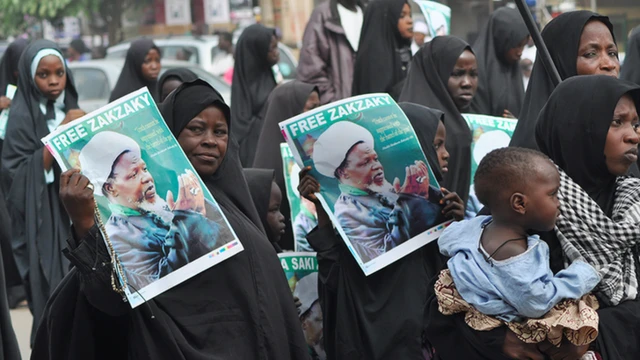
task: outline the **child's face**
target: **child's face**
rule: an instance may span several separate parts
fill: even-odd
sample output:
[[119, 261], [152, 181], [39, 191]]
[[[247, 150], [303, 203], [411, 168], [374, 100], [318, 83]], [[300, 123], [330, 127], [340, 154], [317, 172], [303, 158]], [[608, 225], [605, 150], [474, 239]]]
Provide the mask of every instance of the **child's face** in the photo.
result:
[[282, 199], [282, 195], [281, 191], [276, 183], [272, 182], [269, 206], [268, 210], [267, 219], [268, 224], [270, 229], [272, 240], [274, 242], [278, 242], [283, 234], [285, 230], [285, 218], [281, 212], [280, 213], [280, 208]]
[[538, 231], [549, 231], [554, 228], [560, 209], [560, 203], [558, 197], [558, 193], [560, 185], [560, 177], [558, 171], [550, 161], [539, 159], [538, 170], [534, 172], [534, 178], [530, 179], [530, 191], [528, 191], [528, 197], [529, 201], [526, 208], [529, 228]]
[[49, 100], [56, 100], [65, 89], [67, 80], [65, 67], [58, 57], [53, 55], [49, 55], [42, 58], [39, 63], [35, 73], [34, 81], [40, 92]]
[[448, 171], [448, 166], [449, 154], [447, 150], [445, 145], [446, 135], [446, 130], [444, 125], [442, 121], [440, 121], [438, 127], [434, 141], [434, 146], [436, 150], [438, 157], [441, 172], [445, 175]]

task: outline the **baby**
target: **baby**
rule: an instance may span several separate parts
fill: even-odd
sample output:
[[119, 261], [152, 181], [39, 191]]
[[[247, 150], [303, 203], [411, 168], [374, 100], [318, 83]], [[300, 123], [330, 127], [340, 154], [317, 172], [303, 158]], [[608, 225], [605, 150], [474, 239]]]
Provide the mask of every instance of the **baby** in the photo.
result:
[[[450, 274], [443, 272], [436, 287], [440, 300], [444, 300], [442, 294], [444, 278], [448, 278], [450, 294], [456, 290], [470, 309], [495, 318], [499, 326], [504, 323], [514, 330], [513, 324], [529, 319], [553, 317], [554, 308], [564, 299], [580, 299], [591, 291], [600, 281], [600, 275], [592, 266], [582, 261], [575, 261], [565, 269], [554, 274], [549, 267], [549, 246], [536, 235], [529, 235], [528, 231], [544, 232], [553, 230], [560, 210], [558, 191], [560, 184], [559, 174], [553, 163], [544, 155], [536, 151], [517, 148], [502, 148], [489, 153], [481, 162], [475, 175], [475, 190], [479, 200], [491, 211], [492, 216], [482, 216], [453, 224], [443, 233], [438, 242], [441, 253], [449, 257], [448, 266]], [[588, 343], [594, 340], [597, 332], [597, 315], [591, 307], [597, 307], [597, 302], [590, 297], [583, 302], [575, 302], [563, 307], [562, 312], [574, 305], [579, 307], [567, 323], [580, 334], [580, 329], [588, 326], [589, 330], [581, 332], [587, 338], [569, 340], [576, 342]], [[528, 329], [535, 332], [535, 342], [545, 340], [549, 331], [541, 336], [536, 325]], [[466, 310], [452, 311], [445, 301], [440, 301], [441, 311], [452, 313]], [[560, 325], [550, 320], [541, 327], [551, 329]], [[554, 335], [558, 341], [562, 340], [562, 330]], [[586, 306], [589, 319], [584, 319], [585, 314], [581, 311]]]

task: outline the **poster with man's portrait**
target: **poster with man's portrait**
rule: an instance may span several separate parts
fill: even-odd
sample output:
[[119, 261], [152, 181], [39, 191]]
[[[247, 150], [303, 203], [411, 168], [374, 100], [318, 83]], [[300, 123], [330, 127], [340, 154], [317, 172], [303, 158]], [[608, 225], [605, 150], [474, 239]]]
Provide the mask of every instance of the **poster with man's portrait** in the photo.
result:
[[144, 88], [119, 99], [67, 125], [60, 127], [42, 140], [63, 171], [77, 167], [88, 179], [99, 210], [98, 220], [103, 226], [107, 249], [112, 248], [124, 271], [117, 271], [129, 302], [133, 308], [243, 250], [242, 246], [217, 203], [192, 166], [176, 140], [166, 125], [149, 91]]
[[429, 29], [430, 35], [431, 38], [438, 36], [450, 35], [451, 15], [451, 9], [447, 6], [435, 1], [419, 0], [413, 0], [419, 7], [424, 16]]
[[347, 245], [366, 275], [379, 270], [436, 239], [446, 226], [440, 202], [443, 195], [410, 123], [400, 108], [388, 94], [368, 94], [347, 99], [318, 108], [280, 123], [283, 134], [300, 168], [311, 166], [311, 174], [321, 185], [320, 200]]

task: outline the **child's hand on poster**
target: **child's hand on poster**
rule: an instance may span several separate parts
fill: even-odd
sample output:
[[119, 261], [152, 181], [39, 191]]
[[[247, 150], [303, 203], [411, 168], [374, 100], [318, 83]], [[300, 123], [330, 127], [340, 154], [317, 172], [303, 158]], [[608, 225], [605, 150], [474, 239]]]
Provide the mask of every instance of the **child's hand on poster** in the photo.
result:
[[316, 209], [318, 222], [318, 227], [331, 226], [331, 221], [318, 198], [315, 194], [320, 192], [320, 184], [313, 176], [308, 173], [313, 169], [309, 166], [300, 171], [299, 175], [300, 181], [298, 187], [298, 191], [301, 197], [308, 200], [314, 204]]
[[456, 221], [460, 221], [464, 219], [465, 212], [464, 211], [464, 204], [462, 200], [457, 193], [451, 192], [444, 188], [440, 188], [444, 196], [440, 201], [440, 204], [444, 206], [442, 213], [448, 218], [453, 219]]
[[178, 179], [179, 181], [179, 191], [177, 200], [175, 200], [172, 192], [168, 190], [166, 200], [171, 210], [182, 210], [186, 211], [191, 210], [200, 213], [204, 216], [206, 216], [205, 203], [205, 197], [197, 177], [192, 171], [186, 170], [185, 174], [179, 175]]

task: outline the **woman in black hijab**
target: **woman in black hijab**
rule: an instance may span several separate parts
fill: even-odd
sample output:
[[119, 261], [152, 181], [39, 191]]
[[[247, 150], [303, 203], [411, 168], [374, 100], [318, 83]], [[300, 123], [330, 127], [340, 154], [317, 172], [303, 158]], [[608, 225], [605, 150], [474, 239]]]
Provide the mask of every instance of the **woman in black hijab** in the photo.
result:
[[255, 24], [246, 28], [242, 33], [235, 47], [235, 61], [232, 85], [231, 102], [231, 115], [236, 125], [234, 135], [240, 145], [240, 159], [243, 166], [248, 168], [252, 165], [256, 151], [256, 147], [263, 123], [267, 100], [272, 90], [277, 87], [272, 68], [279, 60], [278, 43], [274, 29], [265, 27], [259, 24]]
[[491, 14], [488, 22], [473, 45], [474, 50], [477, 57], [480, 77], [478, 90], [471, 107], [473, 113], [504, 117], [518, 117], [524, 98], [525, 91], [519, 61], [523, 50], [529, 38], [529, 34], [525, 24], [517, 9], [502, 7]]
[[161, 68], [161, 54], [160, 50], [151, 39], [140, 39], [132, 42], [128, 50], [122, 71], [109, 99], [110, 102], [115, 100], [141, 88], [147, 87], [156, 102], [159, 100], [159, 93], [157, 89], [157, 81]]
[[70, 122], [85, 114], [78, 108], [76, 91], [72, 77], [56, 44], [46, 40], [38, 40], [29, 45], [20, 58], [18, 88], [12, 103], [2, 155], [2, 169], [8, 208], [12, 222], [12, 245], [17, 266], [27, 291], [29, 305], [34, 317], [33, 334], [41, 318], [47, 299], [68, 271], [68, 262], [62, 255], [62, 249], [68, 236], [69, 219], [58, 198], [58, 184], [60, 171], [52, 156], [40, 140], [59, 126]]
[[[315, 108], [320, 105], [318, 89], [313, 85], [295, 80], [279, 86], [272, 92], [267, 104], [267, 109], [263, 127], [257, 145], [256, 155], [253, 164], [254, 168], [269, 169], [275, 169], [275, 182], [286, 193], [282, 158], [279, 144], [286, 142], [279, 127], [280, 122], [288, 119]], [[285, 223], [287, 227], [280, 243], [284, 249], [294, 249], [294, 237], [292, 227], [290, 203], [286, 200], [282, 204], [281, 209], [286, 218]]]
[[[617, 213], [625, 209], [624, 202], [636, 204], [639, 199], [640, 180], [622, 176], [635, 161], [631, 154], [636, 153], [640, 138], [636, 130], [638, 125], [637, 110], [640, 106], [640, 87], [608, 76], [576, 76], [563, 82], [552, 94], [537, 123], [536, 138], [541, 150], [553, 160], [582, 190], [564, 191], [565, 180], [561, 180], [560, 201], [560, 214], [554, 231], [543, 233], [539, 235], [550, 247], [550, 267], [555, 272], [562, 270], [568, 257], [557, 235], [562, 233], [569, 243], [584, 241], [588, 238], [598, 239], [602, 234], [614, 231], [615, 225], [602, 229], [603, 224], [610, 223], [633, 226], [639, 217], [637, 211], [623, 214]], [[587, 349], [574, 347], [566, 340], [560, 349], [547, 344], [536, 345], [523, 343], [504, 327], [487, 332], [472, 331], [466, 324], [463, 316], [444, 316], [438, 310], [437, 300], [433, 297], [429, 300], [430, 316], [427, 338], [433, 344], [440, 359], [468, 359], [547, 358], [578, 359]], [[636, 295], [614, 306], [609, 305], [607, 300], [599, 295], [600, 304], [598, 337], [590, 349], [598, 352], [604, 360], [635, 360], [640, 352], [640, 302]], [[612, 263], [612, 268], [598, 266], [599, 271], [638, 271], [640, 264], [636, 249], [630, 250], [627, 257], [633, 265]], [[576, 206], [577, 192], [585, 192], [595, 205]], [[624, 95], [637, 108], [625, 113], [619, 105]], [[565, 229], [582, 229], [586, 225], [588, 229], [580, 239], [571, 236], [571, 232]], [[608, 218], [601, 223], [592, 221], [597, 212]], [[639, 241], [637, 232], [629, 240], [630, 244]], [[607, 254], [592, 253], [594, 258], [611, 256]], [[574, 213], [582, 216], [576, 222]], [[456, 337], [452, 337], [447, 333], [455, 333]]]
[[[608, 17], [588, 11], [576, 11], [564, 13], [552, 20], [542, 31], [542, 36], [554, 63], [560, 75], [563, 80], [578, 75], [604, 74], [617, 77], [620, 69], [617, 47], [613, 33], [613, 27]], [[523, 147], [533, 149], [538, 149], [534, 136], [536, 123], [540, 112], [547, 101], [554, 88], [551, 78], [538, 56], [535, 62], [518, 122], [509, 146]], [[597, 44], [597, 48], [590, 45]]]
[[448, 172], [444, 176], [444, 186], [452, 191], [457, 192], [466, 204], [469, 192], [471, 178], [471, 151], [472, 133], [461, 113], [468, 110], [478, 85], [478, 69], [475, 57], [471, 48], [465, 41], [453, 36], [437, 36], [416, 53], [412, 62], [410, 72], [399, 100], [423, 105], [444, 112], [444, 119], [446, 130], [446, 144], [450, 155]]
[[[159, 107], [169, 128], [214, 197], [243, 245], [245, 250], [146, 302], [145, 306], [132, 309], [111, 286], [112, 267], [102, 238], [93, 220], [93, 201], [86, 188], [89, 179], [72, 170], [65, 174], [69, 184], [63, 184], [64, 203], [74, 207], [74, 235], [67, 253], [75, 267], [49, 304], [46, 318], [39, 330], [32, 357], [39, 359], [212, 359], [308, 359], [308, 353], [290, 290], [275, 252], [266, 237], [243, 175], [237, 154], [238, 148], [230, 135], [230, 110], [220, 95], [206, 81], [198, 80], [181, 85]], [[220, 155], [214, 160], [203, 159], [197, 155], [203, 151]]]
[[629, 36], [625, 59], [621, 71], [620, 78], [640, 85], [640, 25], [632, 31], [630, 36]]
[[413, 38], [413, 23], [411, 17], [411, 9], [407, 0], [376, 0], [369, 3], [365, 10], [361, 35], [354, 70], [354, 75], [352, 91], [353, 95], [357, 95], [381, 92], [390, 94], [394, 99], [398, 99], [411, 59], [411, 42]]
[[160, 97], [160, 102], [163, 102], [170, 93], [177, 88], [184, 82], [191, 82], [199, 78], [193, 71], [186, 68], [174, 68], [166, 71], [160, 78], [157, 84], [157, 91]]
[[19, 60], [22, 54], [28, 45], [28, 41], [25, 39], [17, 39], [8, 46], [0, 62], [0, 111], [7, 108], [11, 105], [11, 100], [5, 96], [8, 85], [17, 85], [18, 77], [18, 70]]
[[[319, 269], [319, 292], [323, 315], [323, 332], [327, 359], [423, 359], [424, 344], [423, 337], [426, 317], [424, 305], [428, 295], [428, 285], [431, 279], [445, 264], [438, 250], [437, 242], [433, 242], [369, 276], [365, 275], [344, 242], [336, 232], [326, 213], [313, 194], [319, 191], [319, 184], [303, 170], [299, 188], [300, 194], [316, 204], [318, 211], [318, 226], [306, 237], [317, 254]], [[418, 138], [437, 180], [441, 180], [439, 163], [434, 144], [437, 129], [442, 117], [442, 112], [417, 105], [404, 103], [400, 105], [412, 124], [419, 124]], [[456, 218], [461, 219], [464, 214], [462, 204], [459, 199]], [[449, 218], [454, 212], [450, 206], [445, 212]], [[448, 194], [445, 199], [453, 199], [458, 195]]]

